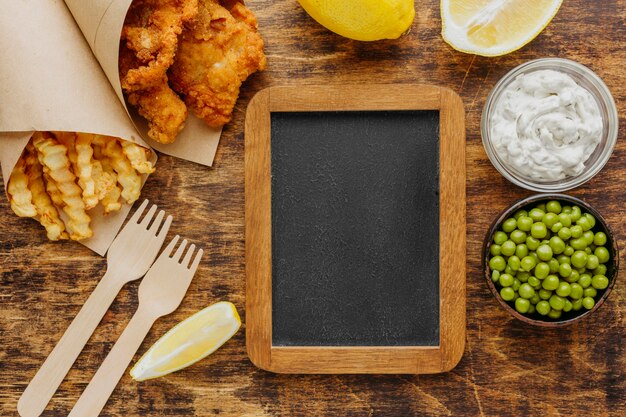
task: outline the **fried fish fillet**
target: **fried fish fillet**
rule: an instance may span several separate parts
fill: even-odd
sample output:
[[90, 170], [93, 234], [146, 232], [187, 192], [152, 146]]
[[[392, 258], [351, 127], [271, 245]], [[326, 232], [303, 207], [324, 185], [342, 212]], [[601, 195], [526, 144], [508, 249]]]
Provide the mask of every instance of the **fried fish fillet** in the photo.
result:
[[186, 105], [209, 125], [219, 127], [230, 121], [239, 93], [242, 82], [255, 71], [264, 69], [266, 65], [266, 58], [263, 52], [264, 43], [257, 29], [257, 22], [253, 13], [241, 3], [229, 1], [226, 5], [230, 10], [221, 5], [217, 0], [199, 0], [197, 19], [187, 22], [180, 38], [175, 60], [168, 73], [171, 86], [184, 97]]
[[183, 128], [187, 113], [186, 106], [168, 85], [167, 70], [173, 63], [178, 44], [178, 39], [184, 23], [194, 19], [198, 11], [197, 0], [134, 0], [130, 7], [123, 27], [120, 46], [119, 68], [122, 87], [130, 104], [137, 107], [139, 113], [148, 120], [149, 136], [160, 143], [170, 143], [174, 141], [178, 132]]

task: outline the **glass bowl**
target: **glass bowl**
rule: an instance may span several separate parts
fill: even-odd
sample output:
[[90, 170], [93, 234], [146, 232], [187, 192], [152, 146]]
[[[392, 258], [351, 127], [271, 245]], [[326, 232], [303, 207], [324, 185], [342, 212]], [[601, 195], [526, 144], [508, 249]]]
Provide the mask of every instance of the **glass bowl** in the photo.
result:
[[[488, 97], [482, 114], [481, 125], [482, 142], [489, 159], [496, 169], [506, 178], [513, 183], [521, 187], [538, 192], [560, 192], [572, 189], [581, 185], [597, 174], [604, 166], [610, 157], [617, 140], [619, 119], [615, 102], [607, 86], [595, 73], [588, 68], [574, 61], [558, 58], [544, 58], [527, 62], [515, 68], [505, 75], [495, 86]], [[580, 174], [553, 181], [540, 181], [523, 174], [498, 154], [491, 136], [491, 121], [494, 110], [503, 92], [519, 75], [547, 69], [559, 71], [568, 74], [581, 86], [590, 92], [599, 106], [603, 122], [603, 131], [601, 140], [594, 151], [584, 163], [585, 167]]]
[[[564, 194], [538, 194], [520, 200], [505, 210], [494, 220], [485, 237], [483, 244], [482, 262], [484, 278], [489, 288], [501, 307], [518, 320], [531, 325], [542, 327], [553, 328], [573, 324], [591, 315], [602, 306], [611, 292], [617, 279], [619, 267], [619, 252], [616, 237], [606, 221], [599, 212], [583, 200]], [[491, 278], [491, 270], [489, 266], [490, 248], [495, 233], [500, 229], [503, 222], [514, 215], [519, 210], [528, 210], [542, 203], [546, 203], [551, 200], [557, 200], [563, 205], [578, 205], [583, 211], [592, 214], [596, 219], [596, 225], [591, 229], [595, 232], [604, 232], [607, 237], [607, 242], [604, 246], [610, 251], [610, 261], [606, 264], [607, 268], [606, 277], [610, 280], [607, 289], [599, 290], [595, 299], [596, 303], [589, 311], [584, 308], [578, 311], [570, 311], [564, 314], [558, 319], [551, 319], [546, 316], [542, 316], [536, 313], [532, 315], [521, 314], [514, 308], [513, 303], [505, 301]]]

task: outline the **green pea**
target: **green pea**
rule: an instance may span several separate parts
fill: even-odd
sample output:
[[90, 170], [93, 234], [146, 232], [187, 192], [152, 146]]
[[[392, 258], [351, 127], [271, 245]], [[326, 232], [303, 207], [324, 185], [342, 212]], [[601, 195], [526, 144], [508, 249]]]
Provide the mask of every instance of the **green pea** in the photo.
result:
[[515, 253], [517, 246], [513, 241], [509, 240], [506, 240], [501, 246], [501, 251], [502, 255], [507, 256], [511, 256]]
[[530, 301], [532, 305], [536, 305], [537, 303], [541, 301], [541, 300], [537, 293], [536, 293], [528, 300]]
[[535, 307], [532, 303], [532, 301], [529, 306], [529, 308], [526, 314], [530, 315], [534, 314], [535, 310], [536, 311]]
[[570, 240], [570, 245], [576, 250], [584, 250], [587, 246], [587, 242], [583, 237], [579, 238]]
[[573, 252], [575, 253], [571, 256], [571, 262], [574, 267], [579, 268], [585, 267], [588, 261], [588, 255], [583, 251], [578, 250], [580, 251]]
[[591, 247], [589, 246], [585, 248], [584, 251], [587, 255], [589, 255], [593, 254], [593, 251]]
[[572, 235], [571, 230], [571, 229], [567, 227], [563, 227], [559, 230], [558, 231], [558, 235], [561, 239], [566, 240], [570, 239]]
[[552, 291], [547, 290], [543, 289], [540, 289], [538, 292], [540, 299], [544, 300], [548, 300], [552, 295]]
[[571, 272], [570, 276], [566, 278], [566, 281], [569, 283], [573, 283], [578, 281], [580, 276], [580, 274], [577, 270], [573, 269]]
[[508, 258], [507, 263], [510, 268], [515, 271], [517, 271], [519, 270], [521, 266], [521, 262], [519, 258], [517, 256], [513, 255]]
[[590, 254], [588, 257], [587, 261], [586, 266], [587, 269], [592, 270], [596, 269], [599, 265], [599, 259], [596, 255]]
[[515, 277], [522, 283], [527, 282], [528, 278], [531, 276], [528, 272], [519, 270], [521, 271], [518, 271]]
[[[555, 275], [548, 275], [542, 282], [542, 288], [546, 290], [551, 291], [556, 290], [559, 284], [559, 278]], [[500, 281], [502, 281], [502, 277], [501, 275]]]
[[557, 259], [559, 263], [559, 267], [563, 264], [570, 264], [571, 262], [571, 258], [563, 254], [564, 255], [560, 255], [555, 259]]
[[515, 230], [511, 232], [510, 237], [510, 238], [514, 243], [519, 244], [523, 243], [526, 241], [527, 235], [526, 233], [520, 230]]
[[581, 238], [584, 232], [581, 226], [577, 225], [570, 227], [571, 237], [574, 238]]
[[527, 232], [531, 230], [531, 227], [533, 223], [533, 219], [529, 217], [525, 216], [517, 219], [517, 226], [520, 231]]
[[597, 291], [596, 289], [592, 287], [588, 287], [583, 290], [583, 297], [590, 297], [595, 298], [597, 295]]
[[605, 233], [603, 232], [598, 232], [594, 235], [594, 239], [593, 243], [597, 246], [603, 246], [605, 245], [607, 241], [607, 237]]
[[535, 222], [540, 222], [543, 217], [545, 213], [544, 210], [541, 209], [537, 207], [538, 208], [534, 208], [529, 212], [528, 216]]
[[550, 228], [551, 232], [556, 233], [558, 233], [563, 227], [563, 225], [559, 222], [557, 222]]
[[593, 231], [590, 230], [583, 233], [583, 237], [582, 238], [586, 240], [587, 245], [592, 245], [594, 240], [594, 235]]
[[571, 301], [570, 301], [566, 299], [565, 302], [564, 306], [562, 311], [564, 312], [568, 312], [572, 310], [573, 305], [572, 305]]
[[501, 255], [501, 246], [496, 244], [492, 244], [490, 247], [490, 253], [492, 256], [496, 256]]
[[558, 286], [556, 290], [556, 294], [561, 297], [566, 297], [570, 295], [571, 291], [571, 287], [569, 283], [562, 281], [561, 281]]
[[562, 211], [562, 213], [565, 213], [570, 214], [572, 211], [572, 207], [570, 206], [563, 206]]
[[517, 228], [517, 222], [515, 218], [510, 218], [506, 220], [505, 220], [502, 225], [502, 230], [507, 233], [511, 233], [513, 231]]
[[590, 224], [590, 229], [596, 226], [596, 220], [594, 216], [589, 213], [585, 213], [584, 216], [585, 217], [587, 218]]
[[572, 270], [571, 265], [567, 263], [564, 263], [559, 266], [559, 275], [564, 278], [566, 278], [570, 276], [572, 272]]
[[512, 301], [515, 297], [515, 291], [510, 287], [505, 287], [500, 290], [500, 294], [503, 300], [508, 301]]
[[530, 276], [527, 281], [530, 286], [534, 289], [537, 290], [541, 288], [541, 281], [537, 278], [534, 276]]
[[514, 278], [512, 275], [505, 273], [503, 275], [502, 273], [499, 279], [500, 285], [503, 287], [510, 287], [512, 286], [514, 282]]
[[586, 297], [582, 299], [582, 304], [584, 308], [588, 310], [592, 309], [595, 304], [595, 302], [593, 298], [591, 297]]
[[582, 307], [582, 298], [579, 299], [573, 300], [572, 301], [572, 310], [575, 311], [579, 311]]
[[552, 226], [558, 222], [558, 215], [554, 213], [550, 212], [547, 212], [549, 213], [544, 214], [541, 221], [544, 223], [547, 228], [551, 228]]
[[596, 275], [606, 275], [607, 269], [606, 265], [600, 264], [598, 267], [593, 270], [593, 273]]
[[521, 284], [518, 290], [520, 297], [528, 299], [535, 295], [535, 291], [528, 283], [525, 283]]
[[581, 226], [584, 232], [591, 229], [591, 223], [587, 217], [581, 216], [576, 222], [577, 225]]
[[605, 289], [608, 287], [609, 281], [607, 277], [603, 275], [597, 275], [593, 276], [591, 284], [594, 289], [601, 290]]
[[540, 243], [541, 242], [537, 239], [531, 236], [528, 236], [526, 240], [526, 244], [529, 250], [533, 251], [537, 249], [539, 247]]
[[518, 210], [514, 215], [513, 217], [517, 220], [522, 217], [528, 216], [528, 212], [527, 211], [522, 209], [523, 210]]
[[517, 311], [523, 314], [527, 313], [529, 309], [530, 305], [530, 304], [529, 300], [523, 298], [519, 298], [515, 300], [515, 307]]
[[552, 258], [553, 254], [552, 248], [549, 245], [543, 244], [537, 248], [536, 253], [540, 260], [544, 261], [548, 261]]
[[546, 212], [546, 205], [545, 203], [541, 203], [537, 205], [536, 208], [544, 212]]
[[521, 259], [527, 256], [529, 252], [527, 245], [522, 243], [523, 244], [518, 244], [516, 248], [515, 255], [519, 257]]
[[567, 245], [564, 250], [563, 253], [565, 256], [571, 257], [575, 251], [573, 247], [568, 245]]
[[519, 289], [522, 283], [516, 278], [514, 278], [514, 281], [512, 287], [515, 292], [517, 292]]
[[544, 300], [540, 301], [536, 304], [536, 310], [540, 315], [544, 316], [548, 314], [550, 310], [550, 306], [548, 302]]
[[570, 215], [572, 221], [576, 221], [581, 217], [582, 213], [581, 209], [577, 206], [573, 206]]
[[531, 234], [534, 238], [541, 239], [545, 238], [547, 235], [547, 228], [545, 224], [540, 222], [538, 223], [534, 223], [531, 228]]
[[559, 268], [560, 264], [557, 259], [552, 258], [552, 259], [549, 260], [548, 263], [550, 269], [550, 273], [553, 274], [557, 273]]
[[565, 302], [565, 299], [557, 295], [552, 295], [549, 300], [549, 303], [552, 309], [558, 310], [562, 310], [564, 306]]
[[507, 242], [508, 238], [507, 234], [501, 231], [497, 231], [494, 235], [493, 240], [495, 244], [502, 245], [506, 240]]
[[537, 262], [536, 261], [532, 256], [525, 256], [521, 261], [521, 268], [525, 271], [531, 271], [535, 266]]
[[554, 254], [562, 254], [566, 247], [565, 243], [562, 239], [557, 236], [552, 236], [549, 242], [549, 246], [550, 246]]
[[560, 213], [558, 216], [559, 221], [562, 225], [564, 227], [570, 227], [572, 222], [571, 217], [568, 213]]
[[517, 273], [518, 272], [514, 270], [509, 266], [507, 265], [504, 271], [504, 273], [506, 273], [515, 277]]
[[534, 275], [539, 279], [543, 279], [548, 276], [550, 272], [550, 268], [548, 264], [544, 262], [541, 262], [536, 265], [534, 272]]
[[491, 258], [489, 262], [489, 266], [491, 270], [499, 271], [503, 271], [506, 267], [506, 263], [503, 257], [501, 256], [495, 256]]
[[583, 289], [589, 287], [591, 284], [592, 277], [588, 274], [581, 274], [579, 279], [578, 282], [579, 284]]
[[608, 262], [610, 257], [609, 252], [605, 247], [601, 246], [600, 246], [595, 249], [594, 254], [598, 259], [601, 264]]
[[562, 314], [562, 311], [560, 310], [551, 309], [549, 313], [548, 312], [548, 317], [555, 319], [555, 320], [560, 318]]
[[494, 270], [493, 269], [491, 276], [492, 280], [494, 283], [498, 282], [499, 278], [501, 274], [500, 271]]
[[557, 214], [561, 213], [562, 208], [560, 203], [555, 200], [553, 200], [546, 203], [546, 208], [548, 212]]
[[583, 289], [578, 283], [574, 283], [570, 285], [571, 290], [569, 295], [571, 299], [576, 300], [582, 298], [583, 294]]

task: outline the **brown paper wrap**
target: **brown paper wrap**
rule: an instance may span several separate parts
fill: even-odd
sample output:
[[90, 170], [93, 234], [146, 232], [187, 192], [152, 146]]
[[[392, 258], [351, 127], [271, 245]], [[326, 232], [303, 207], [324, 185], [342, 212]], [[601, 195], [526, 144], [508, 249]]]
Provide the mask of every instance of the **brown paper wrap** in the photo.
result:
[[[60, 0], [25, 0], [1, 2], [0, 10], [0, 103], [0, 159], [5, 187], [11, 172], [28, 141], [34, 131], [65, 131], [93, 133], [119, 137], [147, 146], [138, 133], [89, 47], [66, 5]], [[105, 253], [119, 230], [131, 207], [125, 204], [119, 212], [103, 216], [100, 207], [90, 211], [94, 237], [80, 242], [101, 255]], [[157, 156], [153, 153], [154, 162]]]

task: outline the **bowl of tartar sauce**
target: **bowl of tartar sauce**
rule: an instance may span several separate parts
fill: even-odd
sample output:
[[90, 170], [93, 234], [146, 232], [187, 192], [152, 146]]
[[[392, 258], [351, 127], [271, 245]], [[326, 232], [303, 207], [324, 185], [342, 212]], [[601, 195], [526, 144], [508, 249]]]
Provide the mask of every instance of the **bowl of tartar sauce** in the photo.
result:
[[544, 58], [525, 63], [512, 70], [498, 82], [488, 97], [482, 116], [481, 129], [483, 144], [490, 161], [503, 176], [516, 185], [539, 192], [560, 192], [580, 186], [599, 172], [609, 159], [617, 140], [618, 130], [618, 113], [613, 97], [604, 82], [590, 69], [573, 61], [557, 58]]

